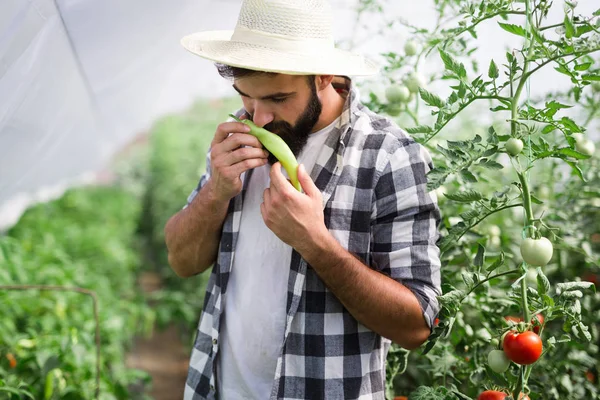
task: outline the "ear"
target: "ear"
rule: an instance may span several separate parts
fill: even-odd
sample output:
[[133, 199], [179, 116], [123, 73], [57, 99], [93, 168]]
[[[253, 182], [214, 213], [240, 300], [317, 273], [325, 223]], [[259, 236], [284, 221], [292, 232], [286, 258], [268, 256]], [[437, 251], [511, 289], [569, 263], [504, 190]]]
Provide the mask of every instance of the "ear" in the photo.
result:
[[319, 75], [317, 76], [316, 77], [316, 86], [318, 91], [321, 91], [327, 88], [332, 82], [335, 76], [333, 75]]

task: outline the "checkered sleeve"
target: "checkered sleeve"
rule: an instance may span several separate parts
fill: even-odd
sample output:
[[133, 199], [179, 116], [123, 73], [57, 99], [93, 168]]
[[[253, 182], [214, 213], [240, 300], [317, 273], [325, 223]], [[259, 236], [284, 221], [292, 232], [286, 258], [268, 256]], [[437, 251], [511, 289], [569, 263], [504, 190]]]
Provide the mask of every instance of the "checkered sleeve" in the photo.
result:
[[374, 266], [381, 272], [402, 283], [414, 293], [422, 309], [425, 320], [431, 329], [439, 308], [437, 298], [441, 293], [440, 262], [440, 251], [436, 244], [439, 234], [438, 227], [440, 215], [436, 200], [426, 189], [428, 171], [432, 169], [432, 161], [426, 149], [408, 137], [398, 139], [396, 147], [382, 163], [381, 174], [376, 184], [372, 233], [372, 251], [371, 255]]
[[210, 177], [210, 170], [211, 172], [210, 165], [210, 151], [209, 151], [206, 157], [206, 168], [205, 172], [201, 177], [199, 182], [197, 186], [191, 193], [188, 197], [187, 200], [187, 204], [182, 208], [186, 208], [192, 202], [199, 192], [209, 179]]

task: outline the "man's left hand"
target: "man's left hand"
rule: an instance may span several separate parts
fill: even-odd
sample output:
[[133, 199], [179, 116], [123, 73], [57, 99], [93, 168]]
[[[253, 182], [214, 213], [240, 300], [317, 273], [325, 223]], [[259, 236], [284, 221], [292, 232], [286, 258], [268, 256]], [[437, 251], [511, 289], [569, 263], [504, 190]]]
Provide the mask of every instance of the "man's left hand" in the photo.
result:
[[329, 233], [325, 226], [321, 193], [308, 174], [302, 164], [298, 168], [298, 179], [305, 193], [301, 193], [282, 175], [281, 165], [278, 161], [272, 167], [270, 173], [270, 187], [265, 189], [261, 206], [261, 213], [267, 227], [277, 235], [281, 240], [294, 248], [300, 253], [310, 250], [311, 243], [315, 243]]

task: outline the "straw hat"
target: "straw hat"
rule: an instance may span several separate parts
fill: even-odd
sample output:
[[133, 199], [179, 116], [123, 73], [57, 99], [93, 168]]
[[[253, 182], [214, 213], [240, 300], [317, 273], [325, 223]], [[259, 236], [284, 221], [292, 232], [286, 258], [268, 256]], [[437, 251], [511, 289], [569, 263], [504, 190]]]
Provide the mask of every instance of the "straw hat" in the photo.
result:
[[295, 75], [334, 75], [359, 76], [376, 74], [379, 68], [372, 62], [357, 54], [335, 48], [332, 32], [332, 10], [327, 0], [244, 0], [240, 12], [235, 30], [199, 32], [183, 37], [181, 43], [185, 49], [196, 55], [222, 64], [254, 70]]

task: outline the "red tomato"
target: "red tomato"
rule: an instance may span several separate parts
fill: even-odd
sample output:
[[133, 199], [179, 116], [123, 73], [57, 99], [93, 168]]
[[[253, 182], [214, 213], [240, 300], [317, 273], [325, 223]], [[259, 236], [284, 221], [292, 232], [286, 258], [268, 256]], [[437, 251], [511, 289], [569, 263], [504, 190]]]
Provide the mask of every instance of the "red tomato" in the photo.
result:
[[393, 400], [408, 400], [408, 397], [404, 396], [397, 396], [393, 398], [395, 399]]
[[488, 390], [483, 392], [478, 396], [477, 400], [503, 400], [509, 396], [505, 393], [499, 391], [489, 390]]
[[[478, 400], [503, 400], [509, 398], [511, 398], [506, 393], [498, 391], [490, 390], [484, 391], [486, 392], [481, 393], [477, 399]], [[519, 397], [520, 400], [531, 400], [528, 396], [521, 393]]]
[[10, 368], [12, 369], [16, 368], [17, 364], [17, 360], [16, 359], [12, 353], [8, 353], [7, 355], [6, 353], [6, 358], [8, 359]]
[[527, 365], [532, 364], [538, 360], [542, 353], [543, 346], [542, 341], [538, 335], [531, 331], [520, 333], [516, 331], [511, 331], [504, 337], [503, 348], [506, 355], [510, 360], [520, 365]]
[[438, 325], [440, 320], [438, 319], [440, 318], [436, 318], [434, 322], [434, 326], [437, 326]]

